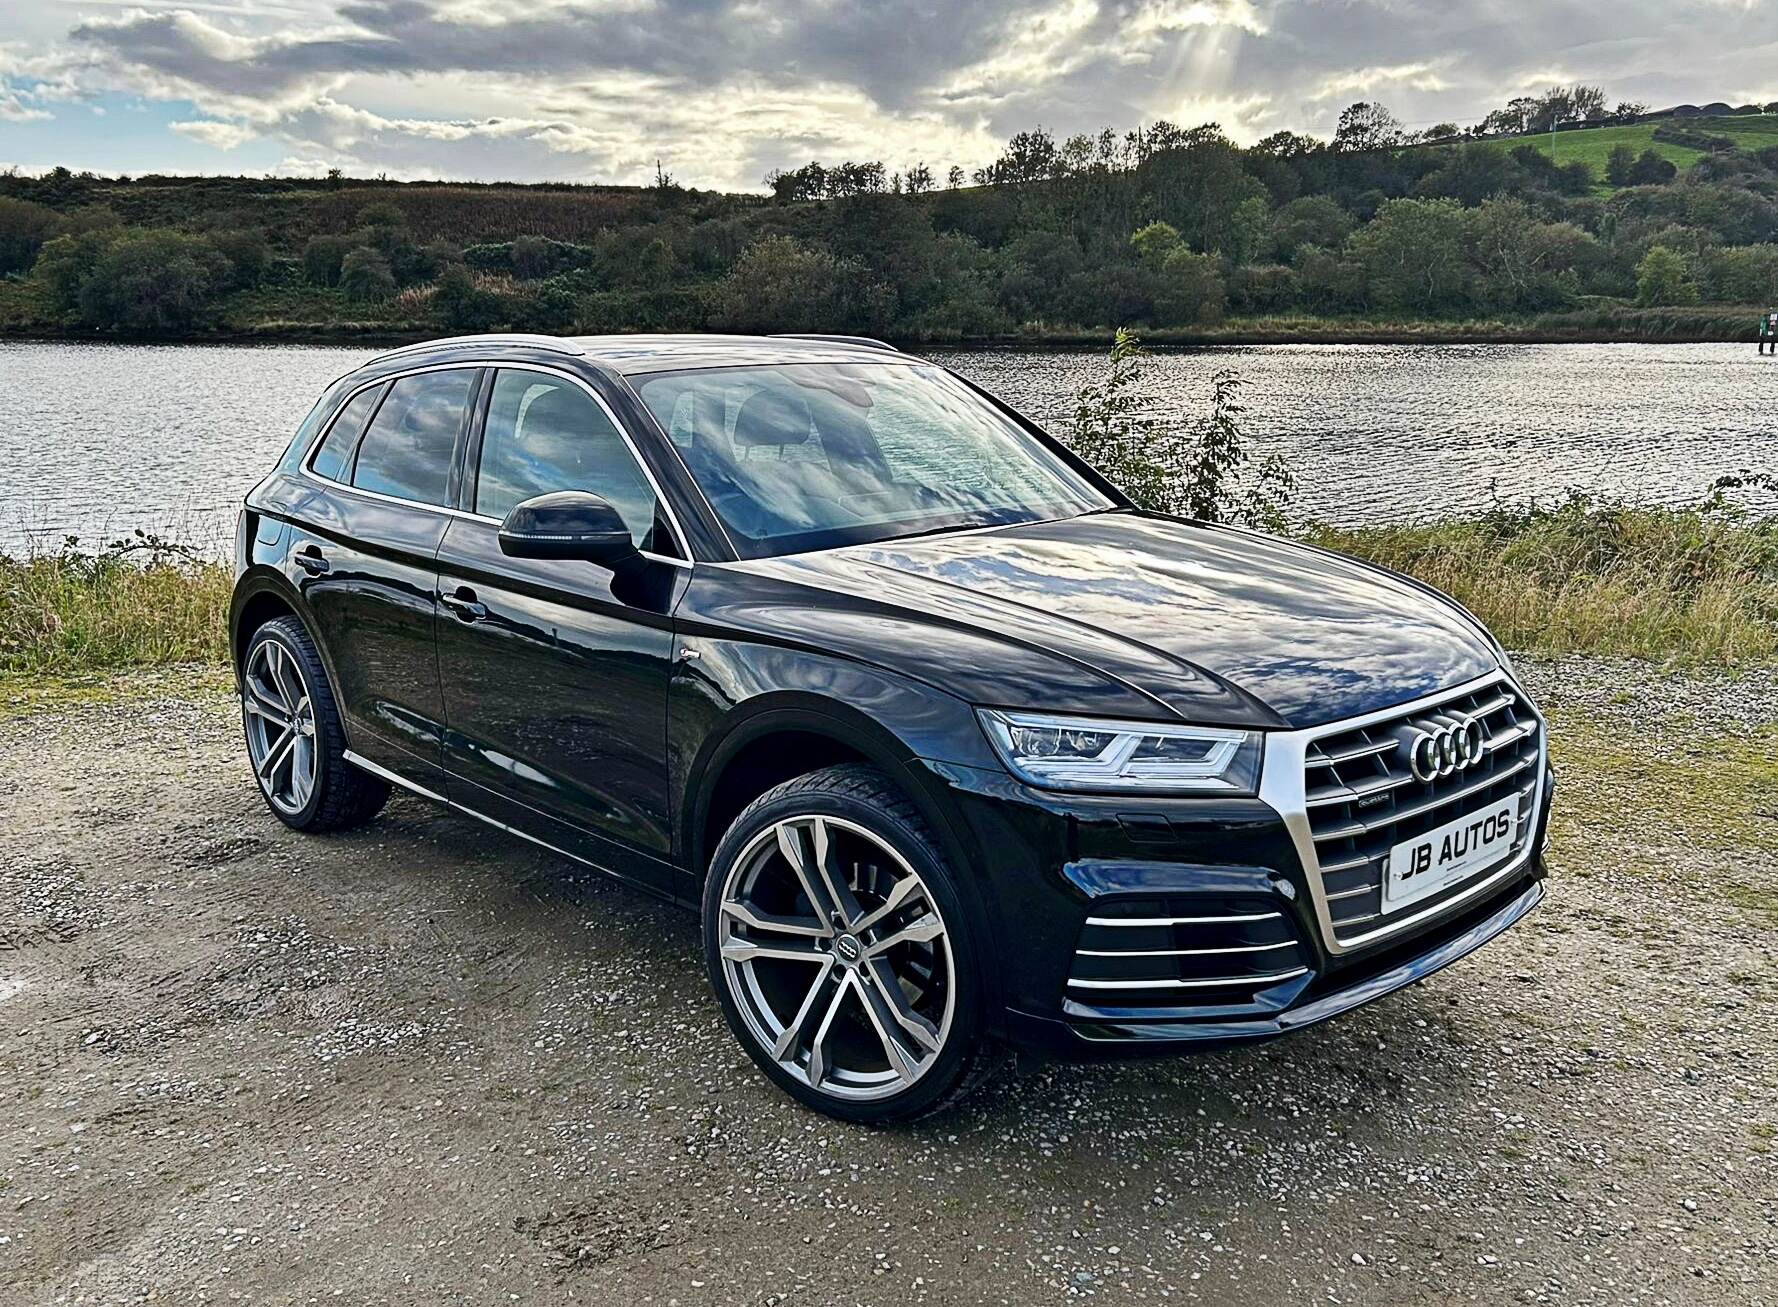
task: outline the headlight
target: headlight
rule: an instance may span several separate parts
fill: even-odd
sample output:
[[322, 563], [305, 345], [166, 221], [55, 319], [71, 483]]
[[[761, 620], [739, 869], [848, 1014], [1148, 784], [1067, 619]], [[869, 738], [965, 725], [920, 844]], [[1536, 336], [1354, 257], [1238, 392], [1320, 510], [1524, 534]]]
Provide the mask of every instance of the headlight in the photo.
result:
[[1262, 748], [1260, 733], [1233, 729], [1088, 719], [996, 710], [977, 710], [985, 731], [1008, 768], [1021, 779], [1040, 787], [1062, 790], [1180, 792], [1251, 796], [1257, 792]]

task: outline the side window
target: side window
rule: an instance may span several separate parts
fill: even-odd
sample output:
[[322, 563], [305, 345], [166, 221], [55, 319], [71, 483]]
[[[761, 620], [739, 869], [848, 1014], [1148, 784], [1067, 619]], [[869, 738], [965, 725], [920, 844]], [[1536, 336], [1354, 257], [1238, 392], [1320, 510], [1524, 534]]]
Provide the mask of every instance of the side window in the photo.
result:
[[372, 385], [361, 391], [346, 404], [333, 423], [310, 465], [315, 474], [333, 480], [342, 480], [345, 467], [383, 390], [383, 385]]
[[448, 504], [450, 466], [456, 441], [461, 428], [475, 374], [474, 369], [457, 369], [418, 374], [396, 380], [363, 437], [352, 469], [351, 484], [359, 488], [422, 503], [443, 506]]
[[577, 385], [542, 374], [503, 369], [497, 375], [488, 406], [475, 494], [475, 512], [502, 519], [512, 507], [526, 499], [557, 490], [584, 490], [602, 496], [619, 511], [639, 548], [662, 549], [653, 539], [657, 505], [652, 488], [614, 425], [599, 406]]

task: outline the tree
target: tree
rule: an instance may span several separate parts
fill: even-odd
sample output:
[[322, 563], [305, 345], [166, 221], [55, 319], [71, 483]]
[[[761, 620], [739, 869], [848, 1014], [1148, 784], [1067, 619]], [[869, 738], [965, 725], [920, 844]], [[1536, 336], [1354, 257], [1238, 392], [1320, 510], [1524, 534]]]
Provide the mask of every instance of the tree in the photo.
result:
[[367, 246], [355, 248], [347, 254], [342, 262], [339, 285], [346, 294], [355, 300], [367, 302], [379, 302], [390, 297], [396, 289], [396, 280], [386, 258], [376, 249]]
[[1350, 248], [1365, 268], [1367, 280], [1373, 299], [1386, 308], [1437, 311], [1453, 307], [1465, 296], [1468, 276], [1464, 244], [1465, 226], [1464, 209], [1451, 199], [1399, 199], [1386, 202], [1372, 221], [1353, 235]]
[[1272, 209], [1269, 201], [1264, 197], [1256, 196], [1241, 202], [1233, 212], [1226, 251], [1235, 266], [1265, 261], [1269, 257], [1271, 249], [1271, 225]]
[[961, 188], [966, 180], [965, 170], [960, 166], [954, 164], [947, 172], [947, 188], [953, 190]]
[[61, 215], [47, 206], [26, 200], [0, 196], [0, 278], [29, 270], [39, 251], [47, 241], [61, 232], [64, 224]]
[[1332, 146], [1336, 151], [1349, 152], [1385, 148], [1400, 144], [1404, 138], [1400, 121], [1382, 104], [1361, 101], [1348, 106], [1340, 115]]
[[1178, 247], [1164, 257], [1153, 291], [1155, 319], [1162, 325], [1175, 326], [1209, 324], [1222, 320], [1227, 295], [1219, 260], [1211, 255], [1200, 254]]
[[207, 321], [231, 273], [227, 259], [204, 239], [176, 232], [152, 229], [127, 233], [112, 239], [95, 259], [79, 287], [74, 315], [85, 325], [134, 334], [167, 335], [185, 332]]
[[1611, 150], [1608, 156], [1606, 167], [1606, 180], [1614, 187], [1624, 187], [1632, 184], [1636, 162], [1636, 152], [1629, 144], [1620, 143]]
[[935, 185], [932, 170], [923, 161], [907, 169], [904, 183], [906, 194], [917, 195], [931, 192]]
[[1636, 267], [1637, 303], [1643, 306], [1681, 306], [1697, 303], [1698, 293], [1687, 263], [1683, 256], [1663, 245], [1656, 245], [1650, 248]]
[[1344, 245], [1354, 226], [1353, 218], [1332, 198], [1322, 194], [1295, 199], [1280, 207], [1272, 217], [1271, 230], [1274, 246], [1282, 257], [1289, 260], [1301, 246], [1314, 245], [1335, 249]]
[[1166, 222], [1155, 222], [1147, 225], [1131, 235], [1131, 244], [1140, 261], [1158, 271], [1169, 255], [1183, 247], [1178, 230]]

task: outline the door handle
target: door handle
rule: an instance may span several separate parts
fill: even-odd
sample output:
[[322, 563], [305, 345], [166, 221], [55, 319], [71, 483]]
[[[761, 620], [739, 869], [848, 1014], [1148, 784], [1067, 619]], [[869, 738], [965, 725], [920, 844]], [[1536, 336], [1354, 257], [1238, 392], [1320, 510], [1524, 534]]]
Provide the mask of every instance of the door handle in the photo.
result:
[[331, 565], [317, 546], [311, 544], [296, 552], [293, 557], [298, 566], [311, 575], [320, 575], [330, 571]]
[[473, 590], [466, 587], [460, 587], [455, 593], [441, 594], [438, 599], [442, 605], [453, 612], [458, 619], [465, 622], [474, 622], [484, 618], [489, 614], [486, 605], [477, 601]]

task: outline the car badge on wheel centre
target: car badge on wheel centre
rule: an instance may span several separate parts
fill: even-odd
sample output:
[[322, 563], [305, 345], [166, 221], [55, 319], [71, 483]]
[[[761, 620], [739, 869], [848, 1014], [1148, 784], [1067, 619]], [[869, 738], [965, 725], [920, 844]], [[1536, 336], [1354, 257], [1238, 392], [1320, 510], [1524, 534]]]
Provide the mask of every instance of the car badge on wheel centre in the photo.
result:
[[1420, 729], [1408, 741], [1408, 755], [1410, 768], [1415, 778], [1425, 784], [1451, 775], [1481, 761], [1487, 750], [1481, 723], [1474, 717], [1463, 715], [1452, 721]]

